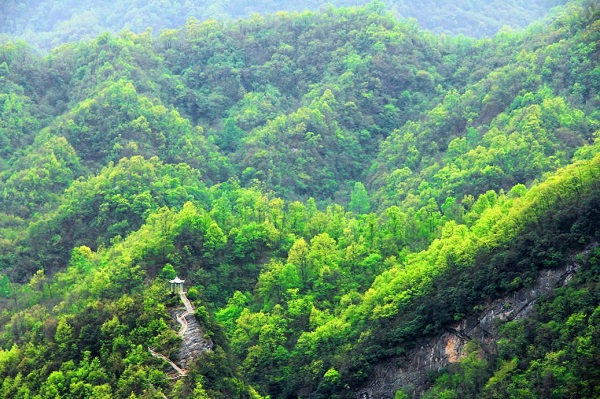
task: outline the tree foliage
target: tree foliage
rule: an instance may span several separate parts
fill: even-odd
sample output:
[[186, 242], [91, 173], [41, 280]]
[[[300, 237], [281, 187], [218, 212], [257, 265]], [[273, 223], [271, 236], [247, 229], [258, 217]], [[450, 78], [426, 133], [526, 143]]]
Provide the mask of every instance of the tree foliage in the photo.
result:
[[[91, 397], [330, 398], [352, 398], [380, 361], [398, 358], [423, 338], [432, 336], [486, 302], [531, 285], [543, 270], [561, 267], [578, 252], [580, 271], [569, 284], [540, 301], [532, 319], [503, 324], [496, 357], [480, 359], [474, 349], [455, 370], [435, 376], [429, 397], [565, 397], [569, 392], [585, 398], [598, 396], [597, 284], [600, 195], [598, 33], [598, 10], [592, 2], [576, 2], [556, 11], [549, 23], [480, 40], [436, 35], [382, 11], [384, 4], [298, 13], [285, 12], [228, 22], [193, 19], [153, 36], [149, 33], [102, 34], [86, 42], [64, 44], [41, 56], [21, 41], [3, 40], [0, 51], [0, 397]], [[147, 352], [153, 346], [176, 359], [181, 342], [173, 315], [178, 302], [165, 282], [177, 275], [184, 279], [205, 335], [214, 341], [214, 350], [191, 362], [186, 379], [168, 380], [163, 363]]]

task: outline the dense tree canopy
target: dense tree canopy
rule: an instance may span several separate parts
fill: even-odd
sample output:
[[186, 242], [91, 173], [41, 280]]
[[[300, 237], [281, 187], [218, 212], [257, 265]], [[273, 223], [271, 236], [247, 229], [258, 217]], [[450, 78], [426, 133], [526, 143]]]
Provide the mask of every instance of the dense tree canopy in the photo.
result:
[[[399, 21], [379, 3], [358, 7], [258, 15], [232, 22], [189, 18], [157, 33], [103, 33], [86, 42], [63, 44], [41, 56], [22, 40], [3, 40], [0, 45], [0, 397], [144, 398], [181, 397], [214, 398], [353, 398], [380, 361], [395, 359], [487, 302], [532, 285], [542, 270], [559, 268], [575, 258], [580, 270], [568, 284], [539, 301], [531, 319], [503, 324], [495, 353], [480, 358], [476, 341], [457, 367], [431, 376], [431, 388], [424, 397], [471, 398], [599, 396], [598, 281], [600, 227], [600, 136], [599, 9], [593, 1], [573, 1], [545, 21], [522, 31], [505, 30], [488, 40], [441, 35], [421, 30], [415, 21]], [[183, 277], [200, 326], [215, 346], [190, 364], [186, 378], [169, 379], [165, 365], [147, 351], [151, 346], [176, 359], [182, 341], [175, 328], [178, 298], [170, 294], [166, 280]], [[102, 8], [90, 8], [89, 21], [78, 17], [79, 5], [41, 3], [38, 10], [70, 13], [73, 23], [93, 25]], [[128, 2], [164, 15], [191, 2]], [[27, 2], [6, 2], [15, 16]]]
[[157, 33], [165, 29], [173, 29], [183, 25], [188, 18], [229, 20], [248, 17], [258, 13], [262, 14], [283, 11], [293, 11], [316, 10], [331, 6], [342, 7], [368, 5], [378, 11], [385, 9], [393, 11], [400, 18], [416, 18], [422, 27], [439, 33], [462, 34], [478, 37], [491, 36], [506, 26], [521, 28], [541, 17], [552, 7], [565, 4], [567, 0], [531, 0], [526, 5], [516, 1], [465, 1], [442, 2], [431, 0], [412, 1], [402, 0], [368, 1], [364, 0], [335, 0], [331, 1], [309, 0], [301, 2], [285, 1], [250, 1], [246, 0], [224, 1], [183, 1], [139, 0], [129, 1], [115, 0], [102, 2], [65, 0], [58, 3], [39, 0], [5, 0], [0, 7], [0, 33], [24, 37], [29, 41], [47, 49], [62, 43], [92, 38], [105, 31], [118, 32], [125, 29], [138, 33], [151, 29]]

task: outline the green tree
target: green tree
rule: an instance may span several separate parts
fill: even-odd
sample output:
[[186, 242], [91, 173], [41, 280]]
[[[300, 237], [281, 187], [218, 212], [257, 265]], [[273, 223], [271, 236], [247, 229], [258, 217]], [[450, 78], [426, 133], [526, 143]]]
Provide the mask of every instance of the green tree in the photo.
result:
[[365, 214], [369, 213], [371, 209], [369, 197], [365, 187], [361, 182], [356, 182], [353, 189], [351, 193], [351, 198], [349, 204], [349, 210], [357, 214]]
[[54, 339], [58, 347], [60, 355], [63, 360], [71, 359], [76, 351], [76, 344], [74, 340], [74, 334], [73, 329], [68, 322], [66, 318], [61, 318], [58, 323], [54, 337]]
[[177, 274], [172, 264], [168, 263], [162, 268], [160, 275], [161, 278], [170, 280], [175, 278]]

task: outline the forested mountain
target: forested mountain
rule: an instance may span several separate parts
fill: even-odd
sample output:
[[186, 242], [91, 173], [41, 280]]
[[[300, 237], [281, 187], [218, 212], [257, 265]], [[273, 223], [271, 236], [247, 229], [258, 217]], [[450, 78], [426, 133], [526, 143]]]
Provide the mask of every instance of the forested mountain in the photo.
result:
[[[600, 119], [600, 9], [596, 1], [572, 1], [544, 21], [521, 31], [505, 31], [487, 40], [438, 35], [420, 29], [415, 21], [398, 20], [376, 3], [364, 7], [326, 8], [318, 12], [283, 12], [225, 23], [191, 18], [177, 28], [141, 33], [103, 33], [89, 41], [64, 44], [41, 56], [22, 40], [6, 40], [0, 49], [0, 397], [131, 398], [193, 397], [198, 398], [354, 398], [381, 361], [397, 362], [421, 340], [434, 335], [494, 300], [532, 286], [542, 271], [577, 263], [577, 272], [567, 285], [540, 299], [531, 318], [504, 324], [495, 343], [472, 340], [469, 353], [458, 363], [434, 374], [426, 385], [386, 393], [392, 399], [414, 396], [456, 398], [559, 397], [595, 398], [600, 394], [599, 333]], [[148, 351], [150, 347], [177, 361], [183, 340], [177, 330], [178, 298], [170, 293], [167, 280], [183, 277], [200, 326], [213, 348], [187, 363], [187, 376], [170, 380], [167, 365]]]
[[48, 49], [62, 43], [92, 38], [105, 31], [118, 32], [127, 29], [139, 34], [150, 28], [156, 33], [163, 29], [174, 29], [183, 25], [188, 18], [230, 20], [248, 17], [256, 13], [262, 14], [289, 11], [319, 10], [331, 6], [344, 7], [370, 4], [393, 11], [398, 18], [415, 18], [422, 27], [438, 33], [461, 34], [478, 37], [491, 36], [504, 27], [522, 28], [545, 15], [551, 7], [565, 4], [567, 0], [532, 0], [525, 3], [516, 0], [504, 1], [495, 0], [485, 1], [460, 0], [449, 2], [430, 0], [413, 1], [403, 0], [387, 0], [374, 3], [366, 0], [336, 0], [330, 1], [314, 0], [298, 2], [294, 1], [259, 1], [237, 0], [189, 1], [139, 0], [129, 1], [115, 0], [98, 2], [88, 0], [51, 2], [40, 0], [5, 0], [0, 5], [0, 33], [23, 37], [29, 42]]

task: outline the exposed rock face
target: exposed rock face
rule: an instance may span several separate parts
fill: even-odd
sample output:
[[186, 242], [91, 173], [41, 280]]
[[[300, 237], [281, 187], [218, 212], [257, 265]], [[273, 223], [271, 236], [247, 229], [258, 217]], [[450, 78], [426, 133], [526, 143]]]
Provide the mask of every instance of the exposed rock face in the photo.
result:
[[210, 339], [206, 338], [202, 329], [195, 315], [195, 311], [191, 303], [183, 291], [180, 295], [184, 308], [178, 308], [171, 311], [172, 316], [176, 319], [180, 326], [178, 333], [182, 339], [179, 349], [176, 362], [182, 370], [186, 370], [192, 361], [197, 358], [203, 353], [212, 350], [214, 345]]
[[445, 331], [436, 337], [423, 341], [405, 356], [376, 365], [372, 374], [363, 389], [359, 390], [356, 395], [357, 399], [393, 399], [396, 391], [403, 388], [409, 390], [412, 397], [419, 397], [423, 390], [427, 388], [429, 381], [428, 377], [432, 372], [439, 371], [460, 360], [463, 356], [467, 342], [474, 340], [482, 344], [484, 351], [489, 354], [495, 354], [495, 341], [498, 331], [498, 327], [501, 322], [519, 319], [526, 317], [531, 313], [536, 299], [550, 292], [555, 288], [565, 284], [577, 270], [577, 264], [571, 264], [565, 268], [542, 271], [534, 286], [522, 289], [488, 304], [480, 314], [471, 316], [451, 326], [447, 327]]
[[187, 369], [188, 365], [201, 354], [204, 352], [212, 350], [213, 346], [212, 341], [206, 338], [195, 315], [185, 312], [184, 318], [187, 323], [187, 327], [183, 333], [182, 338], [183, 340], [181, 344], [178, 357], [180, 366], [184, 369]]

